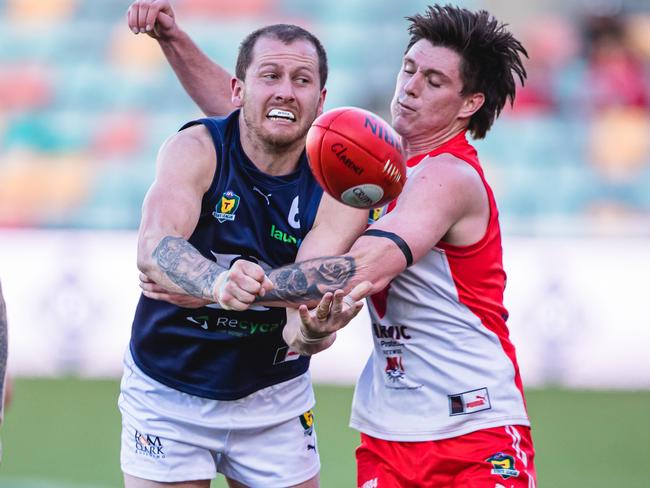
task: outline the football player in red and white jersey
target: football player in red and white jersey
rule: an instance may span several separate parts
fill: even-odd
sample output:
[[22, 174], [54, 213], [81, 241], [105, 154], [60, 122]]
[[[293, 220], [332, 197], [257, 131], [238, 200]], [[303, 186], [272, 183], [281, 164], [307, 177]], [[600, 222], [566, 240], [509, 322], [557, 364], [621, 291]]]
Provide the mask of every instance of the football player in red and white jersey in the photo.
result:
[[[382, 216], [362, 234], [346, 255], [304, 261], [268, 273], [276, 287], [263, 298], [295, 303], [316, 298], [326, 289], [349, 288], [367, 279], [376, 285], [376, 292], [370, 301], [374, 350], [359, 380], [354, 397], [351, 425], [362, 432], [357, 455], [359, 487], [533, 488], [536, 484], [532, 439], [514, 347], [509, 338], [503, 296], [506, 278], [502, 263], [502, 248], [497, 206], [474, 149], [466, 139], [467, 132], [476, 140], [484, 137], [508, 100], [514, 101], [517, 77], [523, 84], [526, 74], [522, 61], [525, 49], [500, 22], [485, 11], [475, 12], [451, 6], [433, 6], [423, 14], [408, 18], [410, 38], [398, 76], [391, 108], [394, 129], [400, 134], [408, 158], [409, 178], [400, 197], [382, 210]], [[206, 113], [220, 113], [221, 88], [208, 74], [224, 74], [176, 27], [162, 12], [159, 24], [168, 33], [158, 40], [185, 87]], [[284, 328], [285, 341], [298, 347], [305, 340], [331, 342], [332, 329], [314, 327], [303, 304], [300, 309], [306, 320], [300, 329]], [[153, 20], [166, 2], [138, 0], [152, 5]], [[149, 16], [140, 28], [152, 32]]]

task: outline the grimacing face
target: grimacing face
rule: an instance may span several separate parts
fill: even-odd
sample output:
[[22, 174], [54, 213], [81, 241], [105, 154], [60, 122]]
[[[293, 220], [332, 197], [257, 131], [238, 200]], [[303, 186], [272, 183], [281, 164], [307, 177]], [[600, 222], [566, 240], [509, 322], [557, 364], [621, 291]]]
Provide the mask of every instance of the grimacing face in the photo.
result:
[[478, 98], [479, 105], [469, 97], [461, 96], [463, 86], [460, 69], [461, 56], [448, 47], [435, 46], [425, 39], [421, 39], [414, 44], [404, 56], [402, 66], [396, 80], [396, 87], [391, 106], [393, 128], [408, 142], [446, 133], [452, 129], [467, 124], [471, 116], [482, 104], [482, 95]]
[[246, 80], [236, 80], [233, 85], [233, 103], [241, 108], [246, 128], [257, 141], [270, 150], [280, 150], [298, 144], [304, 144], [304, 137], [315, 118], [322, 113], [326, 90], [320, 88], [319, 61], [317, 50], [310, 42], [300, 39], [288, 44], [272, 37], [260, 37], [253, 48], [253, 59], [246, 72]]

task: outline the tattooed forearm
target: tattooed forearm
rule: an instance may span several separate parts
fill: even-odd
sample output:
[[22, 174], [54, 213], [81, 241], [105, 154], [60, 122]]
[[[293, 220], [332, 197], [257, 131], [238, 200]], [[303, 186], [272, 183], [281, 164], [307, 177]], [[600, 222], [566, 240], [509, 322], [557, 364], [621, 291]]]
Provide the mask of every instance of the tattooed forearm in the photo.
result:
[[6, 372], [8, 349], [8, 342], [7, 323], [6, 308], [2, 292], [2, 288], [0, 283], [0, 420], [2, 417], [2, 408], [3, 410], [2, 400], [4, 397], [4, 387]]
[[356, 274], [356, 265], [353, 257], [335, 256], [331, 257], [317, 258], [274, 269], [269, 273], [269, 277], [274, 284], [273, 290], [258, 298], [257, 301], [282, 301], [290, 303], [300, 303], [318, 300], [326, 293], [345, 288]]
[[212, 298], [212, 291], [214, 283], [217, 277], [225, 268], [220, 267], [216, 263], [205, 258], [187, 241], [179, 237], [165, 236], [154, 251], [152, 255], [160, 268], [171, 281], [189, 294], [201, 298]]

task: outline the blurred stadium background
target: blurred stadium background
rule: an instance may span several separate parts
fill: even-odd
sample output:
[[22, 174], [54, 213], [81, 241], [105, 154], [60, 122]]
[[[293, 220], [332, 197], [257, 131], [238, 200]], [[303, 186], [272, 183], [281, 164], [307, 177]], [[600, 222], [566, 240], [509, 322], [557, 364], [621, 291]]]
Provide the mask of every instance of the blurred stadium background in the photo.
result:
[[[120, 487], [118, 451], [119, 417], [116, 406], [120, 366], [138, 293], [135, 248], [142, 199], [152, 179], [157, 149], [166, 137], [200, 113], [180, 87], [153, 39], [132, 35], [125, 23], [128, 0], [0, 0], [0, 270], [10, 323], [10, 368], [15, 390], [1, 433], [5, 451], [0, 473], [0, 487]], [[538, 455], [539, 482], [541, 487], [649, 487], [650, 403], [650, 315], [646, 312], [650, 256], [650, 0], [468, 0], [454, 4], [489, 10], [508, 24], [529, 50], [529, 82], [485, 139], [477, 144], [500, 207], [508, 282], [506, 304], [526, 386]], [[319, 35], [329, 53], [331, 74], [326, 109], [348, 104], [365, 107], [389, 118], [387, 110], [406, 37], [404, 16], [423, 10], [427, 1], [313, 0], [175, 0], [178, 21], [209, 55], [232, 70], [239, 41], [254, 28], [273, 22], [297, 22]], [[341, 334], [335, 347], [313, 360], [324, 487], [354, 486], [353, 450], [358, 436], [346, 426], [353, 383], [369, 351], [369, 336], [363, 316]]]

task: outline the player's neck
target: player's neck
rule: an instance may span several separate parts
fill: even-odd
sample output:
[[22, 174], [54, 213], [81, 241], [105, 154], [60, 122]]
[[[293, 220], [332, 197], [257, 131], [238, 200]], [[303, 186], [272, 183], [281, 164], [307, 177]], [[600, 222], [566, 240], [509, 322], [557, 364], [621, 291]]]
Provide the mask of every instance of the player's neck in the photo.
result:
[[466, 129], [465, 125], [453, 124], [443, 130], [407, 138], [405, 136], [402, 140], [404, 150], [408, 159], [413, 157], [431, 152], [450, 140]]

